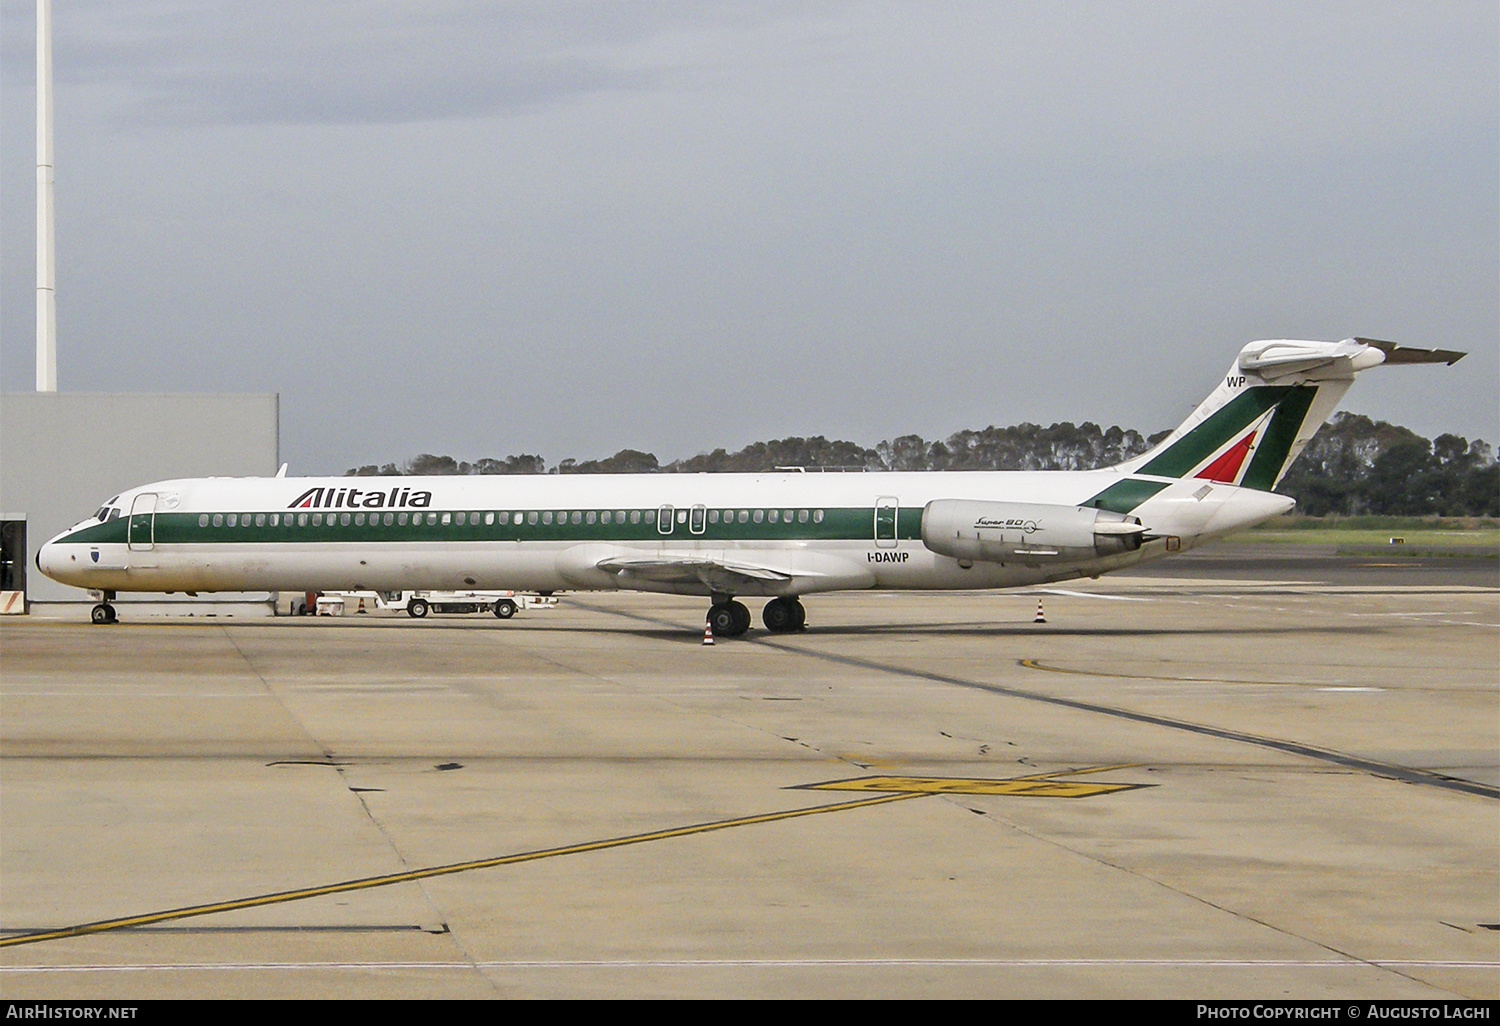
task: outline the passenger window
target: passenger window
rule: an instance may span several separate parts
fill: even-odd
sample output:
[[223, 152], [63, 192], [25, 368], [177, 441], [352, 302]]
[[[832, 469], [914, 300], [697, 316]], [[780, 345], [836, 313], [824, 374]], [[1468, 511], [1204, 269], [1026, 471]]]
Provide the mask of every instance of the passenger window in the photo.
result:
[[824, 518], [824, 511], [820, 509], [813, 512], [813, 523], [821, 523]]
[[493, 525], [495, 522], [495, 513], [491, 511], [492, 512], [486, 512], [484, 522], [486, 526]]
[[809, 519], [809, 511], [805, 509], [797, 510], [797, 519], [799, 523], [807, 523]]
[[460, 512], [456, 514], [456, 523], [460, 526], [465, 526], [467, 522], [467, 516], [466, 512]]
[[779, 510], [774, 510], [769, 511], [768, 518], [770, 523], [777, 523], [779, 520]]
[[384, 526], [392, 526], [394, 518], [393, 514], [389, 512], [384, 514], [382, 519]]
[[264, 527], [266, 523], [266, 514], [257, 514], [255, 520], [255, 525], [258, 527]]
[[312, 526], [322, 526], [323, 520], [323, 515], [320, 513], [314, 513], [312, 516]]
[[221, 514], [214, 514], [212, 518], [212, 525], [215, 527], [221, 527], [224, 523], [224, 516]]
[[677, 510], [676, 520], [678, 524], [682, 524], [686, 522], [688, 515], [688, 511], [684, 510]]
[[554, 514], [550, 510], [544, 512], [542, 516], [542, 523], [545, 525], [552, 525]]
[[764, 514], [762, 510], [756, 509], [753, 513], [752, 519], [757, 524], [762, 523]]
[[354, 520], [356, 526], [364, 526], [365, 522], [365, 514], [362, 512], [355, 514]]
[[737, 512], [737, 521], [742, 524], [747, 523], [749, 519], [749, 511], [742, 509]]
[[237, 520], [238, 522], [237, 514], [229, 514], [226, 519], [227, 526], [232, 527], [237, 526]]
[[209, 518], [207, 514], [201, 514], [198, 522], [200, 527], [207, 527], [209, 522]]
[[297, 515], [297, 526], [304, 527], [308, 525], [308, 514], [302, 513]]
[[630, 522], [633, 524], [639, 524], [641, 519], [641, 512], [638, 510], [630, 510]]
[[598, 518], [596, 512], [591, 510], [586, 513], [585, 519], [586, 523], [591, 525], [596, 523]]
[[582, 522], [582, 516], [581, 511], [572, 511], [570, 518], [572, 524], [577, 525]]
[[611, 511], [605, 510], [600, 515], [601, 523], [606, 524], [610, 524], [612, 521], [612, 515]]
[[615, 519], [617, 524], [624, 524], [626, 521], [626, 516], [625, 511], [621, 510], [615, 511]]
[[269, 518], [269, 524], [273, 527], [279, 526], [280, 522], [280, 514], [272, 514]]
[[351, 516], [348, 512], [340, 514], [339, 520], [340, 526], [349, 526], [351, 520]]
[[711, 524], [718, 524], [720, 515], [718, 510], [712, 510], [708, 512], [708, 522]]

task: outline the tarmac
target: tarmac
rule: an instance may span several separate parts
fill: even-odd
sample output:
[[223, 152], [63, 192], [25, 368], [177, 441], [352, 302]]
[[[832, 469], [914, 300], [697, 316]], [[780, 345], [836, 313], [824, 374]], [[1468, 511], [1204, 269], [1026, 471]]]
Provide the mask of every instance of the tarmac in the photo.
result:
[[812, 595], [806, 632], [701, 643], [705, 600], [643, 595], [563, 595], [557, 609], [494, 617], [150, 618], [92, 627], [82, 613], [0, 621], [0, 990], [5, 999], [659, 997], [1500, 999], [1500, 596], [1493, 559], [1372, 566], [1305, 553], [1293, 562], [1222, 552], [1137, 574], [1010, 593]]

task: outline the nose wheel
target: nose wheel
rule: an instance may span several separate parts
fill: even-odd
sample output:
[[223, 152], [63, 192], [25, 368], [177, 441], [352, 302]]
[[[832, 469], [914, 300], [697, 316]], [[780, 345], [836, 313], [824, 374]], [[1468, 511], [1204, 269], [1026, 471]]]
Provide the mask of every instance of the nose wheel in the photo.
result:
[[708, 614], [708, 625], [716, 637], [737, 637], [743, 635], [749, 628], [751, 621], [749, 610], [740, 601], [728, 600], [716, 604], [711, 607]]
[[110, 624], [118, 622], [115, 608], [107, 603], [98, 603], [91, 610], [91, 621], [95, 624]]

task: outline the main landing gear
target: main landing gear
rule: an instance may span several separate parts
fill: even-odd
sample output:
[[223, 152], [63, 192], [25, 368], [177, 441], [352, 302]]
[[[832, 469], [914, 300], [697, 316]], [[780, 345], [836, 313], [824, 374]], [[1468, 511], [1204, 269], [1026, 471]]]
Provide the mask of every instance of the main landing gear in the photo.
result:
[[805, 627], [806, 613], [805, 609], [796, 596], [772, 599], [764, 608], [762, 614], [762, 621], [766, 628], [774, 633], [801, 631]]
[[[708, 613], [708, 625], [714, 636], [730, 638], [742, 636], [750, 628], [751, 616], [745, 605], [731, 598], [724, 598], [716, 601]], [[765, 628], [774, 633], [801, 631], [805, 625], [806, 610], [795, 596], [771, 599], [764, 608], [762, 618]]]

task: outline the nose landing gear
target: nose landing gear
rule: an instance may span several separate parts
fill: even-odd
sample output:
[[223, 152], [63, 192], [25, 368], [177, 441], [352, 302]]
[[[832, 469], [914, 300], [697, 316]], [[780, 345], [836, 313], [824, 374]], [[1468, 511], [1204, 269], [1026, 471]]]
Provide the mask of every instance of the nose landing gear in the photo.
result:
[[91, 622], [95, 624], [112, 624], [117, 622], [117, 614], [115, 608], [107, 602], [101, 602], [93, 607], [91, 611]]

